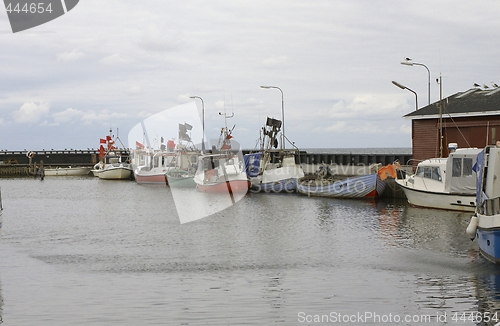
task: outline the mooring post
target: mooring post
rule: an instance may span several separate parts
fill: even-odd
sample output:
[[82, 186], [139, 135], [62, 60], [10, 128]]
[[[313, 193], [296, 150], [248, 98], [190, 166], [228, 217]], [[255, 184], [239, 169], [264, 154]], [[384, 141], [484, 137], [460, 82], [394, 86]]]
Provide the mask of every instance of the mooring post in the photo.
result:
[[40, 165], [39, 170], [40, 176], [40, 180], [44, 180], [45, 173], [44, 168], [43, 160], [40, 160]]

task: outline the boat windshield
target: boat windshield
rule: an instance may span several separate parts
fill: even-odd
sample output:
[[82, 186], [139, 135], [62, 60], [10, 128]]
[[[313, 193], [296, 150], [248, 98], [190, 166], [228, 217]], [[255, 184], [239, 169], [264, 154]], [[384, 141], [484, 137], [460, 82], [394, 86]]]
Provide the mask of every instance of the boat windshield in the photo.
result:
[[417, 168], [416, 175], [419, 177], [431, 179], [439, 181], [442, 181], [441, 173], [439, 167], [425, 166], [420, 166]]

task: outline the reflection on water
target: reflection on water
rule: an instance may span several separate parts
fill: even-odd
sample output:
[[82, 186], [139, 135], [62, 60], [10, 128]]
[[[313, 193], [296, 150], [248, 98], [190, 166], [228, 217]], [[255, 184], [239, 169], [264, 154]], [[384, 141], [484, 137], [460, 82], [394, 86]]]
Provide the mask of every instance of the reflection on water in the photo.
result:
[[[470, 214], [409, 207], [404, 201], [394, 200], [367, 201], [304, 197], [292, 194], [248, 194], [234, 205], [207, 218], [181, 225], [169, 188], [140, 186], [132, 182], [103, 182], [97, 179], [81, 179], [61, 178], [34, 182], [30, 179], [2, 180], [2, 193], [5, 206], [10, 207], [4, 214], [4, 231], [0, 256], [1, 296], [6, 301], [0, 316], [13, 324], [82, 325], [160, 324], [185, 325], [260, 325], [274, 323], [300, 326], [299, 316], [361, 313], [366, 311], [400, 316], [424, 314], [434, 317], [431, 324], [440, 325], [435, 316], [446, 314], [448, 324], [475, 325], [473, 320], [455, 323], [451, 319], [455, 313], [500, 313], [499, 268], [479, 256], [476, 242], [471, 242], [465, 234]], [[199, 203], [209, 204], [201, 200], [191, 204], [193, 212]], [[380, 324], [372, 320], [363, 324]]]
[[451, 253], [461, 255], [467, 254], [467, 248], [471, 248], [471, 243], [464, 231], [468, 224], [471, 214], [467, 213], [439, 210], [420, 208], [409, 206], [404, 203], [392, 204], [381, 202], [378, 208], [378, 225], [377, 227], [381, 237], [385, 240], [388, 245], [410, 248], [420, 248], [434, 250], [444, 250]]
[[0, 281], [0, 324], [3, 323], [3, 319], [2, 315], [4, 302], [3, 301], [2, 292], [2, 288], [1, 279]]

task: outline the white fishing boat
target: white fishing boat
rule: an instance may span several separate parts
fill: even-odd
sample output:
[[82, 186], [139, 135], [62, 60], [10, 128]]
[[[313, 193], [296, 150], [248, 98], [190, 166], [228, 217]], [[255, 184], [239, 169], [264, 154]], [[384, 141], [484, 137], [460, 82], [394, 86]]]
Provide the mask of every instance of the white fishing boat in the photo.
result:
[[124, 180], [131, 179], [132, 175], [132, 170], [131, 166], [128, 162], [128, 157], [124, 156], [118, 155], [114, 152], [110, 152], [105, 156], [103, 160], [96, 164], [92, 170], [91, 170], [93, 174], [101, 179], [110, 180]]
[[281, 128], [282, 122], [279, 120], [267, 117], [266, 125], [262, 129], [263, 134], [261, 137], [261, 148], [259, 152], [247, 154], [244, 157], [247, 174], [251, 183], [251, 190], [257, 192], [295, 192], [297, 188], [297, 180], [305, 175], [300, 164], [296, 164], [295, 159], [299, 152], [297, 148], [289, 150], [283, 149], [276, 149], [278, 146], [277, 135]]
[[476, 205], [476, 174], [472, 169], [477, 159], [477, 155], [481, 150], [476, 148], [462, 149], [456, 149], [456, 144], [450, 144], [451, 153], [448, 158], [432, 158], [419, 163], [415, 174], [408, 175], [403, 179], [397, 179], [396, 181], [403, 190], [410, 204], [415, 206], [442, 209], [474, 212]]
[[[250, 185], [244, 166], [241, 151], [234, 152], [232, 149], [231, 139], [233, 138], [232, 133], [235, 126], [230, 130], [225, 126], [221, 131], [218, 144], [214, 149], [216, 153], [199, 156], [198, 167], [193, 179], [196, 184], [197, 189], [202, 192], [217, 193], [244, 194], [248, 192]], [[225, 119], [229, 118], [225, 115]]]
[[[114, 145], [115, 141], [110, 134], [105, 139], [100, 139], [99, 161], [91, 171], [94, 176], [107, 180], [122, 180], [131, 179], [133, 176], [133, 172], [132, 167], [129, 161], [128, 151], [117, 149]], [[116, 140], [119, 140], [118, 136]], [[110, 130], [111, 135], [112, 130]], [[103, 146], [106, 145], [106, 148]]]
[[174, 166], [173, 162], [176, 155], [174, 152], [166, 151], [157, 151], [153, 153], [147, 154], [144, 158], [144, 164], [137, 166], [133, 171], [136, 182], [140, 184], [161, 184], [166, 185], [167, 183], [166, 172]]
[[135, 180], [139, 183], [144, 184], [160, 184], [174, 186], [189, 186], [194, 187], [193, 177], [196, 170], [197, 163], [200, 152], [191, 141], [191, 137], [188, 131], [192, 130], [192, 126], [186, 123], [179, 124], [179, 141], [177, 146], [173, 140], [168, 140], [166, 146], [162, 136], [159, 150], [145, 149], [142, 143], [135, 142], [141, 146], [132, 152], [132, 161], [135, 167], [133, 168]]
[[242, 194], [247, 193], [250, 187], [250, 183], [247, 177], [241, 158], [230, 153], [218, 153], [220, 154], [201, 155], [199, 158], [198, 169], [194, 177], [194, 182], [196, 183], [198, 191], [214, 193], [237, 193]]
[[84, 176], [89, 175], [92, 169], [91, 167], [71, 166], [66, 167], [44, 168], [44, 175], [47, 176]]
[[500, 144], [498, 141], [496, 146], [488, 146], [477, 155], [477, 163], [475, 167], [477, 174], [477, 183], [476, 198], [477, 204], [476, 211], [471, 220], [465, 232], [471, 240], [477, 239], [481, 254], [489, 260], [495, 263], [500, 263], [500, 181], [498, 177], [500, 174]]

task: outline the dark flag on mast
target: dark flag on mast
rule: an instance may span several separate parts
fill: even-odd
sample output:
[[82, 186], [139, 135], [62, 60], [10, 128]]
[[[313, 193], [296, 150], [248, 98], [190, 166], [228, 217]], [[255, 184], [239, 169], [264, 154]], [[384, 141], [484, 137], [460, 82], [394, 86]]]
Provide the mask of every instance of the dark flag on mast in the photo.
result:
[[182, 124], [179, 124], [179, 140], [191, 141], [191, 137], [188, 135], [187, 131], [188, 131], [192, 130], [192, 126], [186, 123]]

